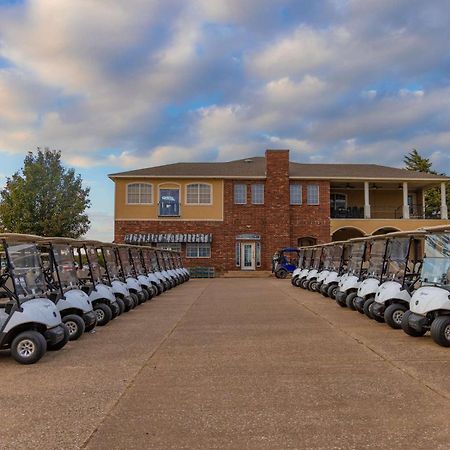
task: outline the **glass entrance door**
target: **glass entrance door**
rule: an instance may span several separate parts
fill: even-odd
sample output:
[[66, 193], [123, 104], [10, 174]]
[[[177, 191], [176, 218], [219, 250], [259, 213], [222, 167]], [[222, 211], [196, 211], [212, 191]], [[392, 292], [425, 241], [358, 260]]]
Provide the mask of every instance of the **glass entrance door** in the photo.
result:
[[255, 243], [242, 243], [241, 246], [241, 252], [242, 256], [241, 261], [241, 270], [255, 270]]

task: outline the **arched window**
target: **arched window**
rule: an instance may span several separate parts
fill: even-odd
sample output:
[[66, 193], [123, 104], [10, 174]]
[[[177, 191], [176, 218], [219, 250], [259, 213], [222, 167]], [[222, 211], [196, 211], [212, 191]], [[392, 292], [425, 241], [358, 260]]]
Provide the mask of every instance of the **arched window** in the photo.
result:
[[313, 237], [300, 237], [302, 238], [298, 238], [298, 246], [300, 247], [316, 245], [317, 243], [317, 239]]
[[212, 204], [211, 197], [211, 185], [207, 184], [203, 184], [197, 183], [199, 184], [190, 184], [186, 186], [186, 204]]
[[144, 183], [133, 183], [127, 185], [127, 204], [153, 204], [153, 188], [152, 184]]

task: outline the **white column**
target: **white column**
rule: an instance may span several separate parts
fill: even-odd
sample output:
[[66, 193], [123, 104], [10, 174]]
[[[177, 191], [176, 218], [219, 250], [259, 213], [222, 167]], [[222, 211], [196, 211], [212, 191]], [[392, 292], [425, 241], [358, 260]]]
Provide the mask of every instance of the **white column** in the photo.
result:
[[425, 219], [426, 213], [426, 193], [425, 189], [422, 189], [422, 194], [421, 192], [422, 200], [422, 218]]
[[443, 182], [441, 184], [441, 219], [446, 220], [448, 220], [448, 209], [446, 201], [446, 184], [447, 183]]
[[403, 219], [409, 219], [410, 217], [410, 212], [408, 202], [408, 184], [407, 182], [403, 182]]
[[366, 219], [370, 219], [371, 217], [371, 208], [370, 204], [369, 187], [369, 182], [364, 182], [364, 218]]

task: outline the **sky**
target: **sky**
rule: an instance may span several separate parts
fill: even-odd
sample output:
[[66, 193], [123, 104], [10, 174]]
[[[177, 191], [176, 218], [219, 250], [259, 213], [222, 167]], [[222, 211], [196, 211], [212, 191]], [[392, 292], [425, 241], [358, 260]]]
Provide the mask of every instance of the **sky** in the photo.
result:
[[93, 224], [88, 236], [109, 241], [113, 238], [113, 184], [106, 174], [180, 161], [224, 161], [263, 154], [266, 148], [290, 148], [292, 160], [303, 162], [374, 163], [402, 167], [403, 156], [413, 148], [432, 160], [436, 170], [450, 174], [450, 9], [448, 0], [179, 0], [0, 0], [0, 182], [22, 167], [24, 155], [38, 146], [61, 150], [65, 165], [75, 167], [91, 190], [92, 207], [88, 213]]

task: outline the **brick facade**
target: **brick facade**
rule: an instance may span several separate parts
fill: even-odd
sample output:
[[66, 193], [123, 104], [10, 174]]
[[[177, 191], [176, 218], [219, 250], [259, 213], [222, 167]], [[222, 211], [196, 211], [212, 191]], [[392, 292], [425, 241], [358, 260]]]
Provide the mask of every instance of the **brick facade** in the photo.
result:
[[[213, 266], [218, 273], [237, 269], [236, 264], [236, 236], [249, 233], [261, 235], [261, 266], [256, 270], [270, 270], [272, 254], [279, 248], [285, 246], [297, 246], [299, 238], [310, 237], [320, 242], [330, 241], [330, 182], [307, 180], [309, 181], [295, 180], [303, 186], [303, 205], [290, 205], [289, 178], [289, 150], [267, 150], [266, 155], [266, 178], [261, 180], [236, 180], [224, 179], [224, 221], [185, 221], [178, 219], [171, 221], [121, 221], [115, 220], [115, 242], [123, 242], [125, 235], [129, 233], [210, 233], [214, 236], [211, 248], [211, 259], [193, 259], [185, 258], [187, 266]], [[264, 205], [255, 205], [251, 203], [251, 187], [253, 183], [265, 183]], [[247, 184], [247, 204], [241, 205], [234, 204], [234, 183]], [[320, 205], [308, 205], [306, 200], [307, 184], [319, 184]]]

